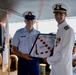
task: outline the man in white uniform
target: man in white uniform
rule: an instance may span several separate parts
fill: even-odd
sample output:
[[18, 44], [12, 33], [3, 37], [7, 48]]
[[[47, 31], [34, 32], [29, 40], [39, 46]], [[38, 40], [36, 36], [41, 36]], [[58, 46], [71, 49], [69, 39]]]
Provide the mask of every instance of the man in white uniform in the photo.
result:
[[53, 12], [56, 20], [58, 24], [58, 28], [55, 41], [54, 45], [53, 56], [51, 56], [47, 58], [44, 59], [44, 61], [51, 65], [52, 65], [51, 70], [51, 71], [50, 75], [73, 75], [72, 66], [72, 52], [75, 40], [74, 32], [72, 28], [69, 26], [65, 20], [67, 15], [68, 9], [68, 7], [66, 5], [59, 3], [55, 4], [54, 4], [52, 8], [53, 8], [54, 11]]

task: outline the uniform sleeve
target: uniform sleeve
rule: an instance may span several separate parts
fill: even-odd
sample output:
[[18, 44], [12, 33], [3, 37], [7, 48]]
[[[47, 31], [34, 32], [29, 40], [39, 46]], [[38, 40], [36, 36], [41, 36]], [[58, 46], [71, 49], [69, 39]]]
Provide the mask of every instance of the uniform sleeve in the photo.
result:
[[58, 52], [52, 56], [47, 58], [47, 60], [48, 64], [53, 65], [57, 63], [61, 60], [62, 57], [60, 56], [62, 56], [60, 52]]
[[71, 55], [73, 50], [75, 39], [74, 31], [71, 29], [70, 29], [68, 30], [67, 31], [63, 40], [61, 54], [62, 52], [62, 57], [67, 56], [67, 53], [68, 55], [71, 51]]
[[60, 61], [62, 60], [60, 59], [64, 59], [64, 61], [66, 57], [69, 56], [70, 50], [72, 54], [72, 51], [74, 43], [74, 32], [72, 30], [68, 29], [65, 34], [64, 36], [65, 36], [63, 40], [61, 49], [55, 54], [52, 56], [47, 58], [47, 62], [52, 65], [53, 65], [59, 62]]
[[11, 42], [11, 45], [18, 47], [19, 41], [19, 36], [18, 32], [16, 32]]

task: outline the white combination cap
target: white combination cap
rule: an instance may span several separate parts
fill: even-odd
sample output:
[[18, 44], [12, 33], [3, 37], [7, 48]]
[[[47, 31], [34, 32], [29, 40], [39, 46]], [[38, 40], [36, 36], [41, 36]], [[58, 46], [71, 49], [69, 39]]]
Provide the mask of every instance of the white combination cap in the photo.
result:
[[28, 20], [32, 20], [36, 19], [36, 13], [33, 11], [27, 11], [23, 13], [23, 17]]
[[61, 3], [57, 3], [52, 6], [53, 12], [54, 13], [60, 12], [61, 13], [69, 13], [70, 12], [70, 8], [66, 5]]

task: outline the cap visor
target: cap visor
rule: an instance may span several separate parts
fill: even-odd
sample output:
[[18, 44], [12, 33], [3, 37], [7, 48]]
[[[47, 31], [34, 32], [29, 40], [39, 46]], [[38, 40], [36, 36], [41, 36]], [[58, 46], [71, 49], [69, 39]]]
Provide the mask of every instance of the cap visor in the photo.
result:
[[66, 13], [66, 11], [60, 10], [54, 10], [53, 14], [54, 13], [59, 13], [57, 12], [62, 13]]

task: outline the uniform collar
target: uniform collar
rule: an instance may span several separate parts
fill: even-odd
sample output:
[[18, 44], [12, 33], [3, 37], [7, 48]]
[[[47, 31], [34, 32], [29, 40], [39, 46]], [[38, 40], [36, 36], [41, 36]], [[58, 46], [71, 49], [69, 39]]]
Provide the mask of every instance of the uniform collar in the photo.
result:
[[[24, 32], [29, 32], [26, 28], [25, 26], [24, 28]], [[35, 32], [35, 29], [33, 28], [32, 32]]]
[[58, 25], [58, 29], [65, 27], [67, 24], [67, 22], [65, 20], [64, 22]]

